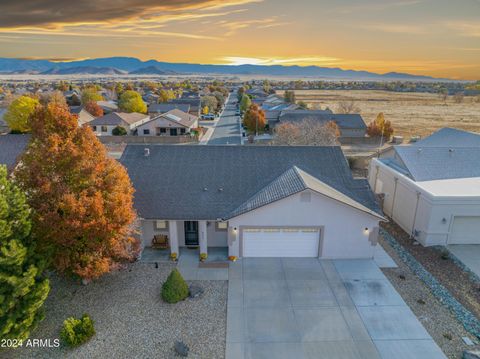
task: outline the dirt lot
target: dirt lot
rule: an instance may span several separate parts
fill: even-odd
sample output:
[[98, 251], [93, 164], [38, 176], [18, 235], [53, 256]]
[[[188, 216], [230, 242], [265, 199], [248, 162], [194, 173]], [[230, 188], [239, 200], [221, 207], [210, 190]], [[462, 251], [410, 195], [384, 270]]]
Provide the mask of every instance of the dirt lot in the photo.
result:
[[391, 121], [397, 135], [402, 135], [408, 138], [413, 135], [427, 136], [441, 127], [453, 127], [476, 132], [480, 132], [480, 102], [476, 102], [476, 97], [465, 97], [462, 103], [455, 103], [450, 95], [445, 103], [438, 94], [416, 93], [402, 93], [382, 91], [375, 91], [313, 90], [295, 90], [296, 98], [309, 104], [311, 108], [328, 107], [335, 112], [339, 102], [345, 100], [354, 100], [367, 124], [375, 118], [379, 112], [383, 112], [386, 119]]

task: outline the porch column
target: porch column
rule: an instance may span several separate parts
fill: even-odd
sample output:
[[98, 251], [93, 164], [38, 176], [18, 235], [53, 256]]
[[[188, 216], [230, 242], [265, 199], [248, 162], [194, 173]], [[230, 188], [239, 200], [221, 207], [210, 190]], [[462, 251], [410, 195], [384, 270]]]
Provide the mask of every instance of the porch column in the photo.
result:
[[207, 254], [208, 249], [207, 232], [207, 222], [205, 221], [198, 221], [199, 227], [199, 238], [200, 254], [203, 253]]
[[168, 220], [169, 235], [170, 247], [171, 253], [176, 253], [178, 257], [179, 255], [178, 234], [177, 223], [177, 221], [174, 221], [170, 220], [169, 222]]
[[239, 235], [239, 229], [235, 227], [228, 227], [228, 255], [230, 256], [234, 256], [238, 258], [240, 257]]

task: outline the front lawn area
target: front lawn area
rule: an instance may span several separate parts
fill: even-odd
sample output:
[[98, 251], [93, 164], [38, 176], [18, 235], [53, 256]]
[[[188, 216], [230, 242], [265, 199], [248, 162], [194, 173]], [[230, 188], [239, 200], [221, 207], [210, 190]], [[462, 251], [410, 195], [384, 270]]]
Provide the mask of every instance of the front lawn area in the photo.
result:
[[60, 348], [41, 348], [31, 349], [23, 348], [3, 353], [9, 358], [138, 358], [175, 358], [173, 347], [176, 340], [181, 340], [189, 346], [192, 357], [207, 358], [224, 358], [225, 352], [227, 281], [201, 281], [195, 282], [206, 289], [202, 297], [194, 299], [187, 299], [176, 304], [167, 304], [161, 300], [161, 286], [175, 265], [171, 264], [160, 264], [157, 270], [153, 264], [135, 263], [130, 265], [124, 270], [107, 275], [96, 281], [85, 286], [53, 275], [51, 279], [51, 293], [46, 302], [46, 318], [32, 334], [29, 338], [52, 339], [59, 338], [64, 319], [72, 316], [79, 317], [88, 312], [94, 322], [96, 334], [91, 340], [75, 349], [70, 349], [62, 344]]

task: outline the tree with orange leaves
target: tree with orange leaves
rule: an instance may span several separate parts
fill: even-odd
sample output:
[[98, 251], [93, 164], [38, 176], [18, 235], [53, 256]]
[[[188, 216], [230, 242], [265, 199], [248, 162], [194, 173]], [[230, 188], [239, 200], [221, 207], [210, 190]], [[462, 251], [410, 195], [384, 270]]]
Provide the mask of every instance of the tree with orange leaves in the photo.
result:
[[266, 124], [266, 120], [264, 110], [260, 109], [258, 105], [252, 104], [245, 113], [243, 123], [249, 132], [249, 133], [253, 133], [257, 134], [259, 132], [264, 132]]
[[126, 170], [116, 161], [108, 157], [105, 148], [97, 139], [89, 127], [78, 127], [76, 118], [64, 107], [49, 103], [46, 107], [39, 107], [32, 117], [31, 123], [32, 135], [30, 143], [15, 172], [15, 177], [27, 195], [28, 202], [33, 209], [33, 232], [39, 252], [44, 255], [58, 272], [90, 281], [118, 267], [122, 262], [134, 259], [138, 252], [139, 246], [138, 241], [131, 236], [136, 215], [133, 209], [133, 189]]
[[103, 110], [96, 102], [92, 101], [88, 102], [84, 105], [85, 110], [93, 116], [96, 117], [100, 117], [104, 115], [104, 111]]

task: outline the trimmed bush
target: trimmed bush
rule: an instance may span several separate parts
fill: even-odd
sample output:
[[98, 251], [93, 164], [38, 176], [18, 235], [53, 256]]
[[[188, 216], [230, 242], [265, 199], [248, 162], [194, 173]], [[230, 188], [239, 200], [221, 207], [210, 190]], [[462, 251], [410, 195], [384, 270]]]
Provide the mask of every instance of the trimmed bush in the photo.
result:
[[60, 336], [67, 345], [71, 347], [75, 347], [84, 343], [90, 339], [95, 333], [94, 324], [89, 315], [85, 314], [79, 319], [73, 317], [67, 318], [64, 322], [63, 328], [60, 334]]
[[125, 128], [121, 126], [116, 126], [112, 131], [112, 135], [117, 136], [123, 136], [127, 135], [127, 132]]
[[183, 300], [188, 297], [189, 293], [188, 285], [187, 284], [179, 272], [175, 267], [172, 271], [166, 281], [163, 285], [161, 295], [163, 300], [168, 303], [176, 303]]

